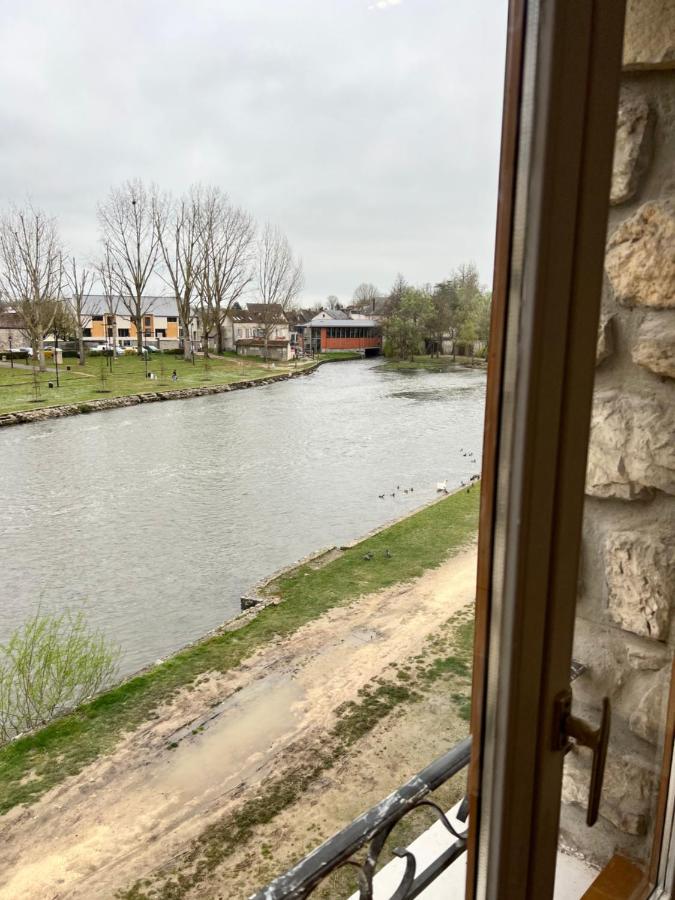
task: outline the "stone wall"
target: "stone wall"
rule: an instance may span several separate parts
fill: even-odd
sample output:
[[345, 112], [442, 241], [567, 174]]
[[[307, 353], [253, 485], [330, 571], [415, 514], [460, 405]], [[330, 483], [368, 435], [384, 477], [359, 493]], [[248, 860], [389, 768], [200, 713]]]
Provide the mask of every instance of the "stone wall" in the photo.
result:
[[624, 48], [624, 63], [616, 142], [589, 456], [574, 657], [588, 668], [573, 684], [575, 713], [597, 723], [602, 696], [611, 696], [612, 726], [600, 819], [592, 831], [586, 828], [583, 817], [588, 796], [590, 751], [575, 750], [566, 759], [561, 826], [561, 840], [602, 865], [617, 851], [640, 860], [649, 855], [663, 745], [662, 737], [675, 635], [675, 0], [629, 0]]

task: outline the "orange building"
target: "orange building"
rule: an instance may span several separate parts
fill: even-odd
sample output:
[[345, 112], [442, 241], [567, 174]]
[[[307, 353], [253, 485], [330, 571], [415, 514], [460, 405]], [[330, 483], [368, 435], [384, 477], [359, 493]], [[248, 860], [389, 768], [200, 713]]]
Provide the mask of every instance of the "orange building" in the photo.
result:
[[[83, 316], [84, 336], [85, 344], [114, 343], [119, 346], [135, 347], [137, 343], [137, 328], [128, 311], [121, 301], [117, 305], [117, 310], [112, 312], [107, 298], [102, 295], [89, 295], [84, 306], [86, 311]], [[167, 349], [178, 348], [182, 336], [175, 302], [170, 297], [148, 297], [143, 301], [146, 312], [143, 317], [142, 326], [144, 341]]]
[[382, 348], [382, 337], [380, 324], [372, 319], [347, 317], [347, 313], [341, 312], [338, 319], [333, 311], [322, 311], [309, 322], [305, 328], [304, 341], [305, 347], [315, 353], [333, 351], [354, 351], [361, 352], [364, 356], [379, 355]]

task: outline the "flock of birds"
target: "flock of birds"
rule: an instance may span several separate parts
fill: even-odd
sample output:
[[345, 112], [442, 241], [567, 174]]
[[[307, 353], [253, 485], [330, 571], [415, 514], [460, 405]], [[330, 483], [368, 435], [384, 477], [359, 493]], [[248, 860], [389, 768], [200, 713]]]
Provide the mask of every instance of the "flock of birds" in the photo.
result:
[[[404, 488], [402, 493], [406, 494], [414, 492], [414, 487]], [[395, 497], [397, 492], [401, 491], [400, 485], [397, 485], [395, 491], [390, 494], [391, 497]], [[384, 499], [386, 495], [385, 493], [378, 495], [379, 499]]]
[[[463, 480], [460, 484], [469, 492], [474, 483], [480, 479], [480, 474], [475, 474], [470, 477], [468, 482]], [[443, 493], [448, 494], [447, 479], [441, 482], [437, 482], [436, 489], [437, 493]], [[470, 450], [465, 452], [462, 447], [459, 452], [473, 463], [477, 462], [474, 452]], [[370, 551], [363, 555], [364, 560], [369, 561], [374, 558], [374, 554]], [[398, 484], [395, 489], [389, 496], [395, 498], [402, 489]], [[407, 495], [414, 492], [414, 487], [403, 488], [403, 493]], [[389, 549], [384, 549], [384, 556], [392, 559], [393, 555]], [[379, 499], [384, 500], [387, 495], [386, 492], [378, 495]]]
[[[470, 462], [475, 464], [477, 462], [475, 454], [472, 450], [465, 451], [464, 448], [460, 448], [460, 452], [463, 457], [467, 458]], [[468, 491], [474, 483], [479, 480], [480, 474], [475, 474], [470, 477], [469, 482], [463, 481], [460, 482], [461, 486], [466, 487]], [[439, 493], [449, 493], [446, 480], [436, 483], [436, 491]], [[394, 499], [401, 490], [401, 486], [397, 485], [395, 490], [388, 495]], [[403, 488], [403, 493], [407, 495], [414, 492], [414, 487]], [[384, 500], [387, 495], [386, 492], [378, 495], [379, 499]]]

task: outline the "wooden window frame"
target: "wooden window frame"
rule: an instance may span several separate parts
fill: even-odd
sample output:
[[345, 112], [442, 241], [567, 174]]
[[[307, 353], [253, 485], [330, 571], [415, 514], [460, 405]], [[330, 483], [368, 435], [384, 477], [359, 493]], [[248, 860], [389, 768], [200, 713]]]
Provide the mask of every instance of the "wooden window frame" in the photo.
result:
[[552, 896], [557, 848], [563, 756], [552, 748], [554, 697], [569, 685], [586, 462], [621, 57], [625, 4], [620, 0], [511, 0], [510, 6], [499, 206], [480, 524], [472, 724], [475, 747], [469, 779], [471, 818], [466, 894], [471, 898], [544, 898]]

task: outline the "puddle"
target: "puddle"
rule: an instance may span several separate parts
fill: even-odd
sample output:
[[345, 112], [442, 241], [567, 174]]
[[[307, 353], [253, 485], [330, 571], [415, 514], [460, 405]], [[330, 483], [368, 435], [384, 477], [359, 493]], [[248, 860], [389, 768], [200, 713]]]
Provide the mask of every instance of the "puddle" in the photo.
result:
[[169, 773], [165, 769], [160, 776], [168, 791], [174, 791], [194, 797], [218, 781], [222, 790], [245, 779], [249, 773], [257, 769], [274, 742], [293, 731], [297, 722], [297, 705], [304, 695], [302, 688], [288, 675], [264, 678], [253, 683], [226, 700], [217, 711], [213, 711], [202, 732], [193, 735], [191, 730], [200, 726], [196, 723], [191, 724], [189, 733], [172, 753]]

